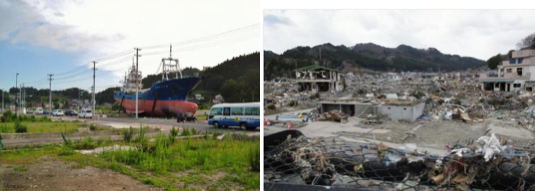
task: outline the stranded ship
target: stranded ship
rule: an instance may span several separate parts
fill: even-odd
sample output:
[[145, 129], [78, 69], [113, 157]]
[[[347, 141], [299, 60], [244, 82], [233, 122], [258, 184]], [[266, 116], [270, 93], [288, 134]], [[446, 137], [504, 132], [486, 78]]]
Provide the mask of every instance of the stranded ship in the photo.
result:
[[196, 103], [186, 101], [186, 99], [189, 94], [201, 81], [202, 77], [199, 75], [184, 77], [180, 68], [178, 59], [174, 59], [171, 57], [162, 59], [160, 67], [163, 67], [161, 75], [162, 76], [162, 80], [151, 85], [150, 89], [142, 89], [142, 83], [141, 82], [142, 76], [140, 71], [136, 70], [136, 67], [133, 63], [123, 81], [120, 82], [123, 84], [121, 91], [113, 93], [115, 101], [121, 105], [128, 114], [136, 114], [136, 89], [138, 89], [138, 113], [145, 116], [176, 117], [178, 113], [188, 113], [195, 114], [198, 107]]

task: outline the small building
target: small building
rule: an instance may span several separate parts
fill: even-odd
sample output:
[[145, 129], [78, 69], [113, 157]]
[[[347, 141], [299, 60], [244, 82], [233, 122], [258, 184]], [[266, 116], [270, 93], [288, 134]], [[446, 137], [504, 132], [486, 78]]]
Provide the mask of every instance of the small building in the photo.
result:
[[378, 114], [381, 115], [386, 116], [391, 119], [402, 120], [410, 121], [414, 121], [423, 114], [423, 111], [425, 107], [425, 103], [423, 102], [415, 102], [417, 103], [411, 102], [407, 102], [405, 103], [394, 103], [382, 104], [378, 106]]
[[535, 73], [535, 49], [525, 49], [521, 50], [512, 52], [512, 58], [508, 60], [503, 61], [499, 66], [498, 64], [497, 74], [494, 72], [487, 72], [479, 74], [479, 82], [481, 85], [482, 90], [489, 91], [494, 91], [509, 92], [521, 90], [532, 92], [535, 86], [535, 75], [532, 76], [531, 73]]
[[415, 101], [392, 101], [388, 103], [384, 103], [380, 104], [376, 103], [353, 101], [338, 100], [336, 101], [324, 101], [320, 102], [322, 112], [326, 112], [334, 110], [338, 110], [351, 116], [364, 117], [368, 114], [373, 114], [390, 118], [396, 120], [415, 121], [418, 117], [422, 115], [425, 107], [425, 102]]
[[344, 88], [344, 78], [340, 71], [326, 67], [317, 65], [313, 65], [295, 69], [296, 75], [296, 82], [299, 86], [299, 91], [308, 91], [314, 93], [320, 92], [335, 91], [342, 91]]

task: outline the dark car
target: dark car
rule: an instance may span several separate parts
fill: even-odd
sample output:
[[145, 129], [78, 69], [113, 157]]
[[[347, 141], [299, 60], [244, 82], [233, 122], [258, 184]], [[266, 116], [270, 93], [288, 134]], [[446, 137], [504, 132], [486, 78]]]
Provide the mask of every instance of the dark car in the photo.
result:
[[77, 116], [78, 114], [76, 111], [68, 109], [69, 110], [66, 110], [64, 114], [66, 115], [64, 116]]
[[51, 113], [49, 111], [45, 110], [43, 110], [43, 115], [49, 115]]
[[196, 122], [197, 120], [197, 119], [193, 114], [187, 113], [186, 114], [178, 113], [177, 116], [177, 122], [186, 122], [184, 121], [191, 122]]

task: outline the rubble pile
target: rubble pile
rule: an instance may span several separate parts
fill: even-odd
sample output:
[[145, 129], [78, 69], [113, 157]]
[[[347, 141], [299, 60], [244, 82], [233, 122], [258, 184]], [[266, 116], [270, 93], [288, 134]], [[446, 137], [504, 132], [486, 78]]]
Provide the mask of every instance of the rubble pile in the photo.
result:
[[358, 143], [348, 142], [339, 137], [321, 138], [293, 137], [289, 136], [277, 146], [273, 146], [265, 150], [264, 157], [264, 174], [265, 182], [283, 182], [293, 184], [324, 185], [336, 187], [344, 187], [389, 190], [464, 190], [481, 189], [504, 190], [531, 190], [535, 185], [535, 177], [533, 153], [515, 149], [511, 140], [501, 141], [493, 134], [488, 136], [483, 136], [478, 139], [456, 144], [450, 148], [449, 154], [441, 156], [428, 154], [424, 151], [418, 151], [415, 145], [407, 144], [403, 149], [392, 148], [380, 143]]

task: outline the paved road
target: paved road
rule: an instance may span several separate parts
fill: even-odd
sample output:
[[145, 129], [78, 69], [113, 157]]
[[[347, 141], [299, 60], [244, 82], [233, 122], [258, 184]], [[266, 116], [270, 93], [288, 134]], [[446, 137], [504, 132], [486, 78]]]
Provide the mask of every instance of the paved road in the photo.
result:
[[[205, 120], [196, 122], [197, 123], [190, 122], [180, 123], [176, 122], [176, 119], [151, 118], [138, 118], [138, 119], [127, 117], [119, 117], [117, 118], [101, 118], [97, 120], [86, 120], [89, 121], [93, 121], [100, 124], [109, 125], [115, 128], [122, 128], [131, 126], [135, 127], [140, 125], [140, 122], [143, 126], [158, 127], [162, 129], [162, 130], [167, 131], [173, 127], [181, 127], [194, 128], [198, 131], [204, 131], [208, 130], [209, 131], [213, 130], [234, 131], [241, 131], [239, 127], [231, 127], [227, 129], [215, 129], [206, 122]], [[258, 127], [256, 130], [251, 130], [247, 131], [248, 134], [255, 133], [259, 134], [260, 130]], [[66, 120], [75, 120], [79, 118], [74, 117], [61, 117], [61, 119]]]

